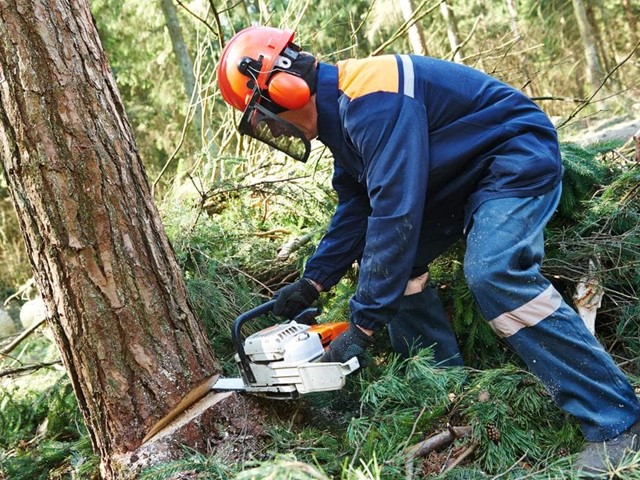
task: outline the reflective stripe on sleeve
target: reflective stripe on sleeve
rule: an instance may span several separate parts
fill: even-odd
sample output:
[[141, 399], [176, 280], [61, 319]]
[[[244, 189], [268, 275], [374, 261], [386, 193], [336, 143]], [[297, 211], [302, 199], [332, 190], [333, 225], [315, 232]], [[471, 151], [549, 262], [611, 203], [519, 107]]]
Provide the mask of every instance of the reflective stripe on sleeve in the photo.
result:
[[523, 328], [533, 326], [546, 318], [559, 308], [563, 298], [551, 284], [549, 287], [532, 300], [512, 311], [504, 313], [488, 322], [492, 329], [501, 337], [505, 338], [513, 335]]
[[413, 63], [408, 55], [399, 55], [402, 62], [404, 82], [403, 83], [403, 91], [404, 95], [414, 98], [414, 82], [415, 81], [414, 74]]

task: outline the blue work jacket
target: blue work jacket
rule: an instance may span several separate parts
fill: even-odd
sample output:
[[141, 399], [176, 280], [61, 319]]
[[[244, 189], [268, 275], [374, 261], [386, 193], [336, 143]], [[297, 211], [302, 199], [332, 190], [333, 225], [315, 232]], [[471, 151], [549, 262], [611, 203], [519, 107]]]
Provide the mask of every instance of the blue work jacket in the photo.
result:
[[378, 330], [392, 319], [412, 272], [429, 262], [463, 235], [476, 208], [484, 201], [497, 198], [537, 196], [553, 189], [561, 181], [562, 168], [555, 128], [540, 108], [520, 91], [477, 70], [454, 63], [421, 56], [403, 55], [387, 55], [319, 65], [316, 99], [319, 138], [332, 152], [334, 159], [333, 186], [338, 195], [338, 205], [327, 231], [305, 268], [304, 276], [320, 283], [327, 289], [335, 285], [357, 259], [360, 263], [357, 291], [350, 302], [352, 321], [363, 327]]

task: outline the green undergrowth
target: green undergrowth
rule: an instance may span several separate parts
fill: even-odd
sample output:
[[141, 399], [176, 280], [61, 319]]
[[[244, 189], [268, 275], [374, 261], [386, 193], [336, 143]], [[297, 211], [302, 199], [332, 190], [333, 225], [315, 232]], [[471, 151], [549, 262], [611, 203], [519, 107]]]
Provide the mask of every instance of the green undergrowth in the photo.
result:
[[31, 382], [31, 387], [11, 388], [3, 388], [0, 394], [0, 477], [15, 480], [37, 480], [70, 478], [87, 479], [96, 478], [98, 463], [98, 458], [93, 454], [91, 444], [79, 412], [74, 394], [66, 375], [61, 372], [47, 374], [47, 380], [55, 379], [54, 383], [44, 382]]
[[[463, 243], [454, 246], [431, 266], [431, 282], [437, 288], [458, 336], [467, 368], [439, 369], [432, 365], [427, 351], [403, 363], [390, 354], [384, 339], [378, 339], [378, 356], [362, 374], [348, 380], [347, 387], [339, 392], [308, 395], [297, 402], [298, 418], [269, 424], [266, 451], [255, 463], [237, 465], [220, 478], [282, 478], [405, 479], [408, 471], [403, 450], [425, 438], [454, 426], [470, 426], [471, 434], [457, 440], [453, 445], [414, 462], [414, 477], [431, 476], [442, 478], [571, 478], [571, 458], [584, 444], [576, 422], [561, 411], [535, 378], [525, 371], [523, 365], [489, 328], [471, 298], [462, 270]], [[612, 160], [613, 144], [585, 148], [567, 144], [562, 146], [565, 171], [563, 194], [557, 213], [547, 230], [547, 256], [543, 270], [569, 302], [577, 281], [588, 272], [588, 259], [592, 258], [607, 293], [598, 320], [599, 335], [635, 382], [640, 348], [637, 326], [639, 276], [638, 219], [637, 168]], [[191, 292], [222, 291], [219, 303], [198, 303], [214, 346], [231, 356], [226, 332], [236, 314], [269, 298], [269, 288], [264, 288], [278, 243], [257, 235], [241, 245], [220, 245], [223, 232], [254, 229], [296, 231], [301, 224], [286, 223], [294, 217], [282, 214], [257, 220], [238, 204], [231, 209], [198, 219], [198, 245], [216, 245], [191, 265], [183, 260]], [[322, 321], [348, 320], [348, 300], [354, 292], [358, 273], [353, 269], [330, 293], [321, 295]], [[285, 268], [272, 275], [272, 287], [298, 277], [312, 246], [295, 253]], [[198, 455], [191, 466], [203, 478], [218, 478], [202, 465], [205, 460], [224, 465], [224, 459]], [[321, 231], [329, 217], [327, 208], [312, 220], [305, 214], [304, 229]], [[448, 471], [445, 466], [447, 456], [454, 458], [465, 450], [472, 450], [467, 460]], [[639, 461], [631, 459], [619, 478], [633, 478]], [[185, 239], [177, 255], [191, 255], [190, 236]], [[248, 216], [237, 222], [234, 215], [241, 211]], [[235, 372], [233, 362], [227, 362], [228, 372]]]
[[[498, 478], [513, 479], [574, 478], [571, 469], [572, 456], [584, 445], [577, 423], [556, 407], [542, 386], [533, 376], [514, 365], [482, 371], [462, 367], [441, 369], [433, 365], [430, 350], [423, 350], [404, 362], [390, 354], [378, 357], [369, 368], [350, 378], [344, 391], [307, 395], [296, 402], [295, 415], [271, 424], [267, 430], [267, 446], [261, 460], [230, 467], [218, 458], [194, 454], [179, 461], [149, 470], [143, 478], [169, 478], [177, 471], [197, 472], [197, 478], [260, 479], [354, 479], [399, 480], [407, 478], [407, 449], [431, 436], [455, 427], [469, 426], [469, 433], [423, 457], [412, 460], [412, 471], [421, 473], [413, 478]], [[473, 454], [458, 467], [445, 471], [446, 460], [471, 447]], [[640, 459], [634, 458], [628, 462], [628, 476], [640, 466]]]
[[[0, 479], [25, 480], [65, 479], [70, 478], [93, 479], [97, 476], [98, 458], [93, 454], [91, 444], [77, 405], [76, 397], [62, 366], [55, 364], [49, 367], [17, 374], [0, 379]], [[6, 371], [33, 364], [59, 361], [59, 353], [46, 329], [41, 328], [9, 354], [0, 358], [0, 371]]]

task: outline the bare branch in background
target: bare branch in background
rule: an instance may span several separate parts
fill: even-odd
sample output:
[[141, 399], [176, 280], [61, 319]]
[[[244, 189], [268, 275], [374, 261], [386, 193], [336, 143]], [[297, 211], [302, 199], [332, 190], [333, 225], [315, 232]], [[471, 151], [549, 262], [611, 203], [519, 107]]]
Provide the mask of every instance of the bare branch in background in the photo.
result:
[[608, 73], [597, 88], [594, 91], [582, 104], [574, 109], [565, 120], [558, 125], [556, 129], [559, 129], [566, 125], [569, 121], [576, 117], [578, 113], [591, 103], [591, 102], [615, 72], [627, 62], [631, 59], [640, 46], [640, 42], [638, 42], [633, 48], [630, 53], [609, 72]]
[[420, 12], [429, 0], [423, 0], [416, 8], [413, 17], [403, 23], [389, 39], [382, 44], [371, 53], [371, 56], [375, 56], [381, 54], [383, 51], [397, 40], [406, 34], [410, 27], [438, 8], [441, 3], [446, 0], [442, 0], [421, 14]]
[[62, 364], [61, 359], [56, 361], [39, 363], [28, 365], [22, 367], [7, 369], [0, 371], [0, 377], [15, 375], [21, 373], [29, 372], [53, 366]]

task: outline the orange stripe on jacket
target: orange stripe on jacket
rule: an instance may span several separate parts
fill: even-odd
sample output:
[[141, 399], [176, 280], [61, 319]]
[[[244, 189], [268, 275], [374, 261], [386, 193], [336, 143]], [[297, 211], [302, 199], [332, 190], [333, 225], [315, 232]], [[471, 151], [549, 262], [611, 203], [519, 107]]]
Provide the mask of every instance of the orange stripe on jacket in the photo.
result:
[[351, 99], [353, 99], [375, 92], [393, 92], [397, 93], [399, 90], [399, 75], [396, 57], [392, 55], [383, 55], [385, 56], [374, 57], [363, 59], [356, 59], [341, 61], [336, 64], [339, 71], [339, 89]]

